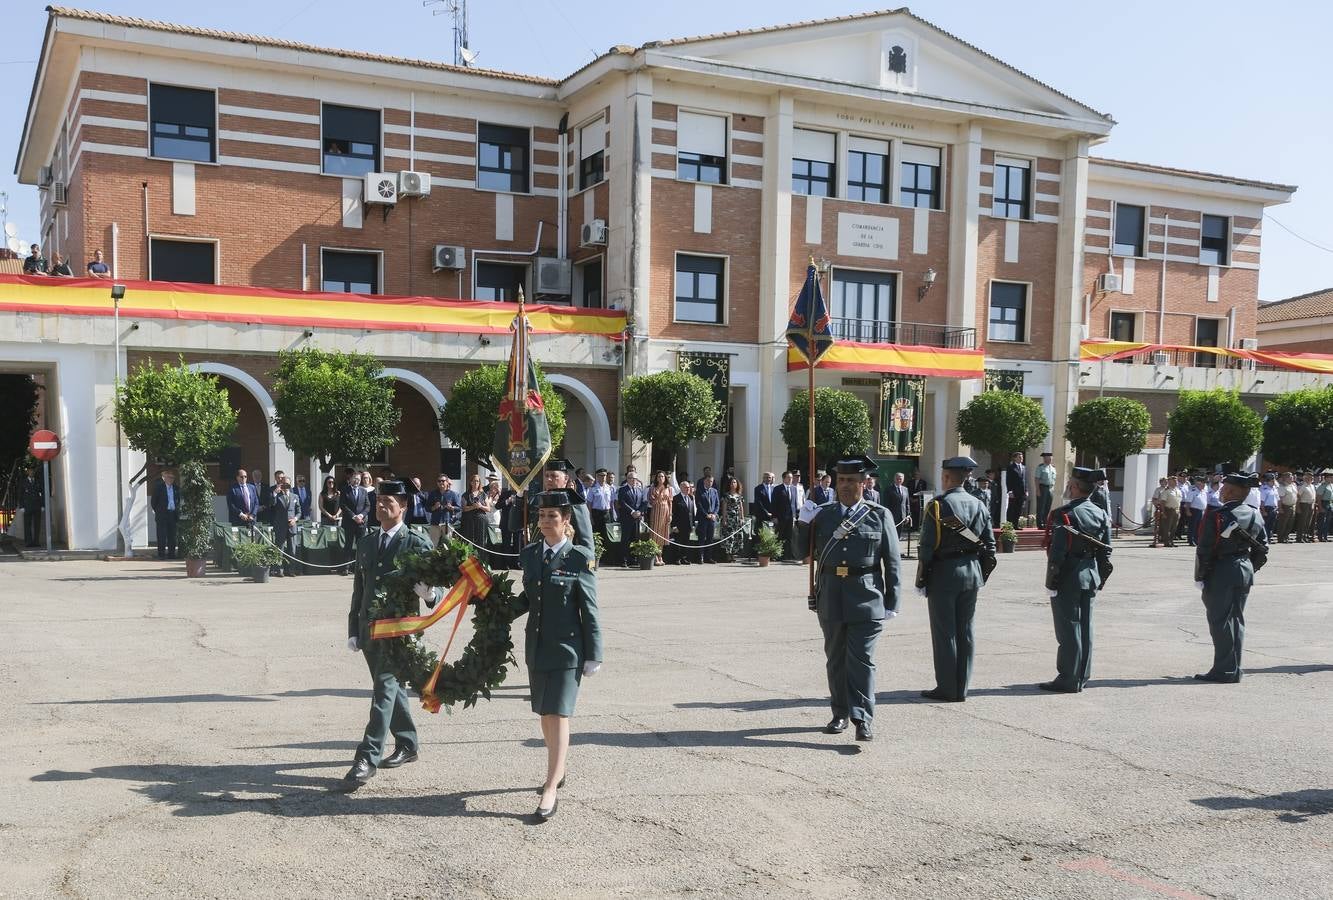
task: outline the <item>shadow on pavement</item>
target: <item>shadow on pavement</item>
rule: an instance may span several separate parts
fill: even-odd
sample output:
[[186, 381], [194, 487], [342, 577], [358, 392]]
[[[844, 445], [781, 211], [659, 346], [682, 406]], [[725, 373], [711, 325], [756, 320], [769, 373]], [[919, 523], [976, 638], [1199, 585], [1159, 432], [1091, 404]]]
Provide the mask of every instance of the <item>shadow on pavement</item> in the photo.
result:
[[1306, 664], [1302, 665], [1282, 665], [1260, 668], [1243, 667], [1245, 675], [1262, 674], [1292, 674], [1301, 675], [1333, 671], [1333, 664]]
[[677, 703], [673, 705], [679, 709], [714, 709], [741, 712], [759, 712], [773, 710], [804, 708], [827, 707], [829, 701], [809, 698], [777, 698], [773, 699], [726, 701], [697, 701]]
[[1307, 789], [1277, 794], [1253, 797], [1213, 797], [1191, 800], [1194, 804], [1213, 810], [1259, 809], [1279, 812], [1278, 821], [1289, 823], [1302, 823], [1316, 816], [1333, 814], [1333, 789]]
[[414, 796], [377, 796], [374, 788], [393, 774], [381, 772], [360, 795], [344, 792], [344, 779], [298, 774], [301, 770], [320, 768], [346, 768], [347, 760], [238, 766], [136, 765], [98, 767], [84, 773], [54, 770], [33, 777], [31, 781], [47, 783], [103, 779], [137, 783], [130, 789], [150, 799], [174, 808], [173, 815], [185, 817], [227, 815], [256, 812], [283, 817], [410, 815], [424, 817], [470, 817], [529, 820], [530, 814], [469, 809], [468, 803], [475, 798], [513, 794], [533, 795], [533, 786]]
[[[827, 743], [774, 739], [784, 735], [807, 735], [823, 732], [820, 726], [801, 728], [767, 728], [720, 731], [691, 730], [618, 733], [582, 733], [575, 731], [570, 736], [571, 746], [589, 745], [633, 749], [645, 749], [665, 747], [688, 748], [764, 747], [769, 748], [786, 748], [830, 751], [845, 755], [854, 755], [862, 749], [850, 741], [849, 736], [831, 737]], [[523, 746], [536, 748], [545, 747], [541, 739], [528, 739], [523, 742]]]
[[155, 704], [276, 702], [283, 698], [337, 697], [346, 698], [366, 698], [372, 695], [371, 689], [307, 689], [262, 695], [199, 694], [97, 699], [88, 699], [38, 702], [30, 705], [104, 705]]

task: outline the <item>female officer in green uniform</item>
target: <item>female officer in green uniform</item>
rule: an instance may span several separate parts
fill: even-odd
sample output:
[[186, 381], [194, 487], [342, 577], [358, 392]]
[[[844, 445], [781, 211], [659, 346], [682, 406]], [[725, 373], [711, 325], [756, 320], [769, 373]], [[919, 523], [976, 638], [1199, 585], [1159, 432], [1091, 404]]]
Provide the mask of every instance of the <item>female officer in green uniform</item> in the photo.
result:
[[526, 628], [525, 659], [529, 674], [532, 710], [541, 717], [541, 727], [548, 754], [547, 774], [536, 816], [541, 823], [555, 815], [557, 804], [556, 790], [563, 785], [570, 732], [569, 718], [573, 713], [581, 677], [597, 673], [603, 656], [602, 639], [598, 622], [593, 552], [573, 542], [571, 497], [564, 490], [542, 492], [538, 497], [538, 524], [540, 539], [524, 547], [520, 557], [524, 589], [516, 601], [519, 614], [529, 612]]

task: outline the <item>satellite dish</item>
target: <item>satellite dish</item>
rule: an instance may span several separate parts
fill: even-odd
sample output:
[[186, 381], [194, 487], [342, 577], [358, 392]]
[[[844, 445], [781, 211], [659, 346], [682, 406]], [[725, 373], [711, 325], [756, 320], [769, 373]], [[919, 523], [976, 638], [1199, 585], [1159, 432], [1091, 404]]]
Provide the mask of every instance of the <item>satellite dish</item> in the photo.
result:
[[18, 233], [17, 225], [12, 222], [6, 222], [4, 228], [5, 236], [8, 238], [16, 238]]
[[461, 47], [459, 53], [465, 66], [470, 66], [475, 62], [479, 55], [479, 51], [473, 50], [467, 47]]
[[22, 245], [20, 241], [17, 237], [12, 236], [8, 238], [7, 244], [10, 250], [16, 254], [20, 254], [22, 249]]

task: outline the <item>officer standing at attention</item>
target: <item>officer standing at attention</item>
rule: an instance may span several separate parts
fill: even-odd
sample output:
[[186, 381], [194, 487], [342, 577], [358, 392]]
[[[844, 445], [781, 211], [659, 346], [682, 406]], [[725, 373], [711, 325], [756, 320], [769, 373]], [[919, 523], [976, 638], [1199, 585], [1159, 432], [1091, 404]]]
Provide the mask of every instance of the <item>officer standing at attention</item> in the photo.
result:
[[956, 457], [943, 461], [941, 480], [942, 493], [924, 508], [916, 589], [928, 598], [936, 687], [921, 693], [925, 699], [946, 702], [964, 702], [973, 662], [973, 620], [979, 591], [995, 562], [995, 541], [987, 504], [962, 489], [976, 463], [970, 457]]
[[[370, 717], [363, 739], [357, 748], [353, 765], [344, 777], [345, 787], [353, 791], [374, 776], [379, 768], [392, 768], [417, 761], [418, 737], [410, 710], [408, 690], [387, 667], [378, 643], [370, 640], [371, 610], [380, 583], [396, 571], [398, 554], [430, 553], [432, 549], [429, 539], [411, 531], [403, 521], [408, 499], [406, 486], [400, 481], [383, 481], [376, 489], [376, 516], [381, 528], [361, 536], [355, 547], [354, 584], [348, 620], [348, 650], [362, 651], [373, 680], [373, 696]], [[438, 599], [438, 592], [422, 583], [413, 586], [417, 596], [433, 607]], [[396, 748], [382, 760], [386, 731], [392, 731]]]
[[1223, 506], [1205, 513], [1200, 529], [1195, 568], [1196, 584], [1201, 590], [1214, 650], [1214, 660], [1210, 671], [1193, 676], [1198, 680], [1219, 683], [1238, 683], [1242, 676], [1241, 659], [1244, 631], [1244, 609], [1255, 573], [1267, 560], [1267, 535], [1257, 511], [1245, 502], [1251, 488], [1259, 483], [1258, 476], [1242, 473], [1227, 474], [1220, 489]]
[[1044, 528], [1053, 504], [1053, 494], [1057, 471], [1052, 463], [1053, 454], [1049, 451], [1041, 453], [1042, 462], [1037, 468], [1035, 475], [1038, 493], [1036, 514], [1038, 526]]
[[[575, 532], [574, 543], [595, 552], [594, 530], [585, 497], [573, 488], [572, 477], [576, 467], [568, 460], [560, 457], [547, 460], [542, 475], [542, 491], [569, 491], [571, 502], [571, 518]], [[528, 533], [523, 536], [525, 541], [536, 540], [538, 533], [538, 518], [540, 506], [540, 494], [530, 491], [527, 498], [528, 512]], [[509, 510], [511, 531], [518, 532], [523, 528], [523, 509], [516, 502]]]
[[1046, 586], [1050, 594], [1054, 626], [1058, 646], [1056, 679], [1037, 685], [1043, 690], [1066, 693], [1080, 692], [1090, 677], [1092, 649], [1092, 604], [1097, 592], [1103, 585], [1098, 556], [1102, 556], [1108, 567], [1112, 535], [1109, 517], [1104, 510], [1089, 499], [1099, 481], [1105, 481], [1105, 471], [1074, 468], [1069, 484], [1070, 501], [1052, 512], [1046, 534], [1048, 561]]
[[869, 458], [862, 456], [839, 460], [829, 468], [836, 473], [836, 501], [817, 507], [811, 501], [804, 504], [798, 517], [795, 540], [797, 558], [806, 558], [813, 554], [817, 564], [815, 609], [823, 632], [832, 716], [825, 730], [829, 735], [846, 731], [849, 718], [854, 724], [857, 741], [873, 740], [875, 646], [885, 618], [895, 616], [899, 606], [901, 561], [895, 523], [887, 509], [863, 499], [865, 477], [878, 469]]

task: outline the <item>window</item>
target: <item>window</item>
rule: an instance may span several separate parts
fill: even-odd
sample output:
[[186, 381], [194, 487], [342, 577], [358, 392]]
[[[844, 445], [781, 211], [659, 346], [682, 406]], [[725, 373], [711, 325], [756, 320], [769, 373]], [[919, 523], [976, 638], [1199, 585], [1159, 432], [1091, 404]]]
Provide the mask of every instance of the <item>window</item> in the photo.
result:
[[888, 142], [855, 137], [850, 137], [848, 141], [847, 166], [847, 199], [867, 202], [884, 203], [889, 201], [888, 184], [889, 148]]
[[724, 274], [724, 259], [678, 254], [676, 258], [675, 289], [675, 320], [681, 322], [694, 322], [719, 324], [723, 322]]
[[518, 290], [525, 287], [527, 265], [479, 262], [476, 269], [476, 287], [475, 300], [513, 302], [517, 300]]
[[327, 174], [357, 177], [379, 170], [381, 138], [380, 111], [325, 104], [322, 108], [322, 171]]
[[1026, 322], [1027, 286], [1023, 284], [1002, 282], [992, 282], [990, 297], [988, 338], [993, 341], [1022, 342], [1026, 340]]
[[795, 194], [830, 197], [836, 194], [834, 179], [835, 173], [835, 135], [798, 128], [794, 130], [792, 185], [791, 191]]
[[725, 117], [685, 112], [679, 112], [677, 123], [677, 177], [682, 180], [719, 184], [726, 183], [726, 121]]
[[1021, 219], [1030, 218], [1030, 165], [1028, 161], [1003, 158], [997, 156], [993, 168], [993, 205], [992, 214], [997, 217]]
[[477, 187], [481, 189], [508, 192], [527, 193], [529, 189], [528, 183], [529, 133], [528, 129], [481, 124], [479, 130]]
[[216, 162], [216, 156], [216, 97], [214, 91], [152, 84], [149, 92], [150, 114], [150, 156], [200, 162]]
[[1128, 342], [1134, 342], [1136, 314], [1127, 312], [1112, 312], [1110, 319], [1110, 337], [1111, 341]]
[[212, 242], [173, 240], [152, 238], [150, 242], [150, 278], [155, 281], [164, 281], [209, 284], [215, 284], [216, 244]]
[[1114, 214], [1114, 241], [1113, 252], [1118, 255], [1137, 257], [1143, 257], [1145, 224], [1145, 208], [1140, 206], [1116, 203]]
[[581, 306], [585, 308], [603, 308], [602, 269], [602, 260], [600, 257], [579, 266], [580, 284], [579, 296]]
[[941, 149], [909, 144], [902, 144], [901, 149], [901, 167], [900, 204], [909, 207], [941, 209]]
[[1200, 264], [1225, 266], [1229, 264], [1229, 222], [1227, 217], [1204, 214], [1202, 218]]
[[323, 250], [321, 260], [321, 289], [326, 292], [373, 294], [379, 293], [379, 254], [368, 252]]
[[888, 273], [871, 272], [835, 268], [832, 277], [832, 331], [835, 338], [866, 342], [893, 342], [895, 338], [894, 320], [896, 307], [896, 276]]
[[604, 119], [599, 119], [579, 129], [579, 152], [580, 156], [579, 189], [582, 190], [604, 181], [604, 163], [606, 127]]
[[[1218, 347], [1221, 328], [1221, 319], [1212, 319], [1200, 318], [1196, 320], [1194, 345], [1201, 347]], [[1194, 365], [1200, 367], [1214, 367], [1217, 363], [1218, 357], [1211, 353], [1195, 353]]]

